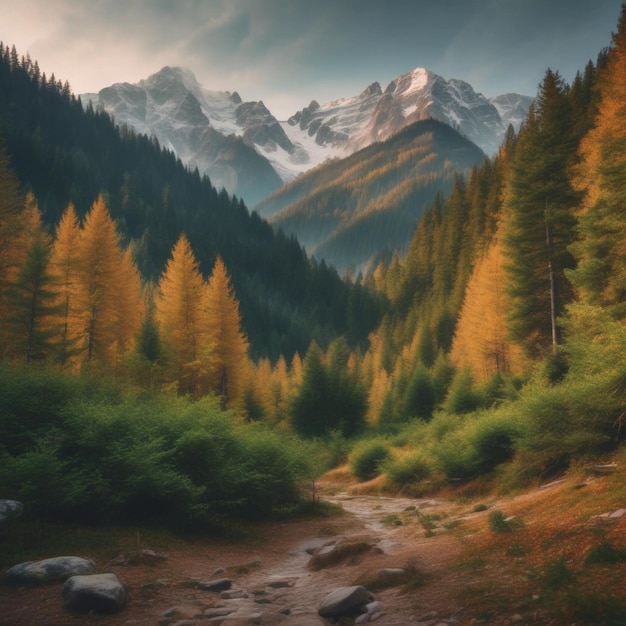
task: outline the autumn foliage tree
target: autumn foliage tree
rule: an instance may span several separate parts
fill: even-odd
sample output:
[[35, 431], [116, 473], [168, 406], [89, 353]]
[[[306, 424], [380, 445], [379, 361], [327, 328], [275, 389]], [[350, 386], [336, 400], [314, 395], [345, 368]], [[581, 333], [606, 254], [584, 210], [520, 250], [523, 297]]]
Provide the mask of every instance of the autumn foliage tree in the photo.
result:
[[486, 382], [494, 376], [519, 371], [522, 356], [519, 347], [510, 341], [507, 324], [508, 298], [506, 287], [505, 257], [500, 239], [496, 238], [482, 257], [476, 262], [475, 267], [466, 289], [464, 302], [460, 314], [450, 355], [451, 361], [459, 368], [470, 366], [473, 377], [477, 382]]
[[615, 319], [626, 319], [626, 186], [624, 182], [626, 178], [626, 4], [622, 9], [617, 31], [613, 39], [606, 66], [599, 76], [599, 88], [600, 100], [594, 126], [583, 139], [580, 150], [581, 161], [574, 177], [574, 184], [584, 195], [578, 230], [581, 239], [571, 248], [578, 260], [578, 266], [570, 275], [583, 302], [607, 308]]
[[109, 214], [104, 198], [100, 195], [85, 218], [78, 244], [78, 258], [77, 275], [78, 289], [77, 304], [81, 327], [81, 337], [84, 362], [116, 363], [141, 325], [143, 311], [139, 275], [133, 267], [131, 259], [122, 251], [120, 237]]
[[212, 351], [208, 374], [210, 387], [221, 396], [226, 404], [231, 404], [242, 396], [248, 378], [248, 341], [242, 329], [238, 303], [223, 260], [218, 256], [205, 290], [203, 298], [205, 331], [208, 343], [211, 347]]
[[205, 284], [187, 237], [182, 233], [173, 249], [169, 260], [159, 282], [155, 302], [155, 319], [159, 325], [163, 340], [167, 348], [169, 377], [176, 385], [179, 393], [197, 395], [206, 392], [207, 387], [205, 382], [206, 364], [212, 351], [206, 335], [206, 313], [203, 306], [205, 295]]
[[59, 329], [59, 333], [56, 360], [63, 364], [79, 353], [78, 343], [80, 335], [80, 319], [78, 305], [78, 244], [80, 236], [80, 224], [73, 204], [69, 204], [65, 210], [57, 227], [51, 257], [51, 267], [57, 277], [58, 283], [56, 293], [58, 307], [56, 319]]

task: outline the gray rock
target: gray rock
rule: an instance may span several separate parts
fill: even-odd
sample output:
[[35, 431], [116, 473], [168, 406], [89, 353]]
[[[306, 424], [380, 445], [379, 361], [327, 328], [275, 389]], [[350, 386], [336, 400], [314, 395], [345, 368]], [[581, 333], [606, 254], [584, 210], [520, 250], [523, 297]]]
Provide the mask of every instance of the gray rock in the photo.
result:
[[220, 598], [225, 600], [242, 599], [246, 598], [249, 596], [242, 590], [239, 589], [237, 590], [224, 591], [220, 593]]
[[142, 557], [148, 561], [160, 561], [168, 559], [168, 555], [161, 553], [156, 552], [150, 549], [143, 549], [142, 552]]
[[339, 617], [362, 612], [361, 607], [374, 600], [372, 594], [363, 586], [340, 587], [328, 594], [324, 599], [318, 609], [318, 614], [322, 617], [328, 618], [333, 617]]
[[8, 521], [16, 519], [21, 516], [23, 509], [23, 504], [19, 501], [7, 499], [0, 499], [0, 524], [4, 523]]
[[222, 608], [209, 608], [204, 612], [204, 616], [209, 619], [211, 618], [224, 617], [229, 615], [236, 611], [234, 609]]
[[221, 578], [210, 581], [198, 583], [197, 588], [205, 591], [220, 592], [225, 591], [231, 588], [232, 584], [232, 580], [225, 578]]
[[289, 580], [279, 580], [275, 581], [272, 581], [267, 584], [271, 588], [277, 589], [284, 588], [292, 587], [294, 584], [294, 582]]
[[126, 603], [127, 593], [125, 588], [115, 574], [98, 574], [73, 576], [66, 581], [62, 593], [64, 603], [67, 608], [83, 612], [116, 613], [123, 609]]
[[66, 556], [62, 557], [56, 557], [39, 561], [33, 561], [15, 565], [5, 573], [5, 584], [20, 586], [29, 586], [57, 582], [63, 582], [72, 576], [94, 574], [96, 570], [95, 565], [92, 560], [74, 556]]

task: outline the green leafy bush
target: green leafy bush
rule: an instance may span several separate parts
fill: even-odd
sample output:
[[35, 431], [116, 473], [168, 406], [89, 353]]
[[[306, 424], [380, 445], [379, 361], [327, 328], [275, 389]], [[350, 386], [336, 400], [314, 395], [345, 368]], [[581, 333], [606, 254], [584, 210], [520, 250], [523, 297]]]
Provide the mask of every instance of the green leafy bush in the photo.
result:
[[[297, 506], [300, 497], [298, 486], [303, 477], [312, 477], [319, 469], [311, 445], [283, 432], [272, 432], [260, 425], [239, 423], [233, 412], [223, 411], [218, 399], [208, 397], [196, 402], [166, 395], [138, 398], [111, 393], [111, 387], [99, 389], [93, 381], [77, 383], [58, 373], [29, 370], [16, 374], [9, 372], [0, 382], [0, 402], [7, 410], [0, 414], [0, 493], [24, 501], [27, 515], [88, 522], [151, 521], [181, 526], [219, 522], [228, 516], [260, 518]], [[38, 400], [31, 398], [45, 387], [50, 391], [51, 403], [39, 409]]]
[[431, 472], [429, 464], [422, 452], [415, 452], [394, 458], [389, 457], [387, 461], [383, 462], [383, 469], [389, 476], [391, 480], [396, 486], [401, 487], [410, 483], [414, 483], [423, 480], [429, 476]]
[[381, 441], [375, 439], [362, 442], [355, 447], [349, 456], [348, 462], [352, 475], [362, 480], [369, 480], [380, 474], [382, 470], [382, 464], [389, 456], [389, 451], [387, 445]]

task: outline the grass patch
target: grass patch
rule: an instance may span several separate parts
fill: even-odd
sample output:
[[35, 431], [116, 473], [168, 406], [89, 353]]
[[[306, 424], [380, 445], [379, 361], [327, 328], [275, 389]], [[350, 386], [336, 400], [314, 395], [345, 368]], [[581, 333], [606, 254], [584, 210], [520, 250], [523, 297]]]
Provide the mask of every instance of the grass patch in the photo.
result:
[[549, 563], [546, 568], [541, 578], [542, 586], [546, 589], [553, 591], [569, 585], [575, 581], [575, 573], [568, 565], [564, 557], [562, 557]]
[[585, 560], [585, 565], [602, 564], [613, 564], [626, 561], [626, 550], [616, 548], [605, 539], [598, 545], [590, 549]]

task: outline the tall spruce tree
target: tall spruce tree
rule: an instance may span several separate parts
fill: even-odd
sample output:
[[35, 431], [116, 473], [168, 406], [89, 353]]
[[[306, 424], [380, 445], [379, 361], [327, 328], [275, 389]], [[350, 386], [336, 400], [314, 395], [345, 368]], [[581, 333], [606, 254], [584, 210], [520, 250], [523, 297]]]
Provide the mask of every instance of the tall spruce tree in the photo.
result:
[[512, 336], [533, 358], [549, 354], [561, 342], [560, 331], [557, 320], [572, 297], [571, 288], [565, 276], [565, 270], [574, 266], [574, 260], [568, 249], [574, 238], [575, 214], [580, 195], [572, 188], [568, 173], [576, 154], [577, 142], [567, 86], [558, 73], [548, 70], [517, 142], [505, 203], [506, 208], [504, 241], [507, 258], [508, 291], [511, 298], [509, 325]]

